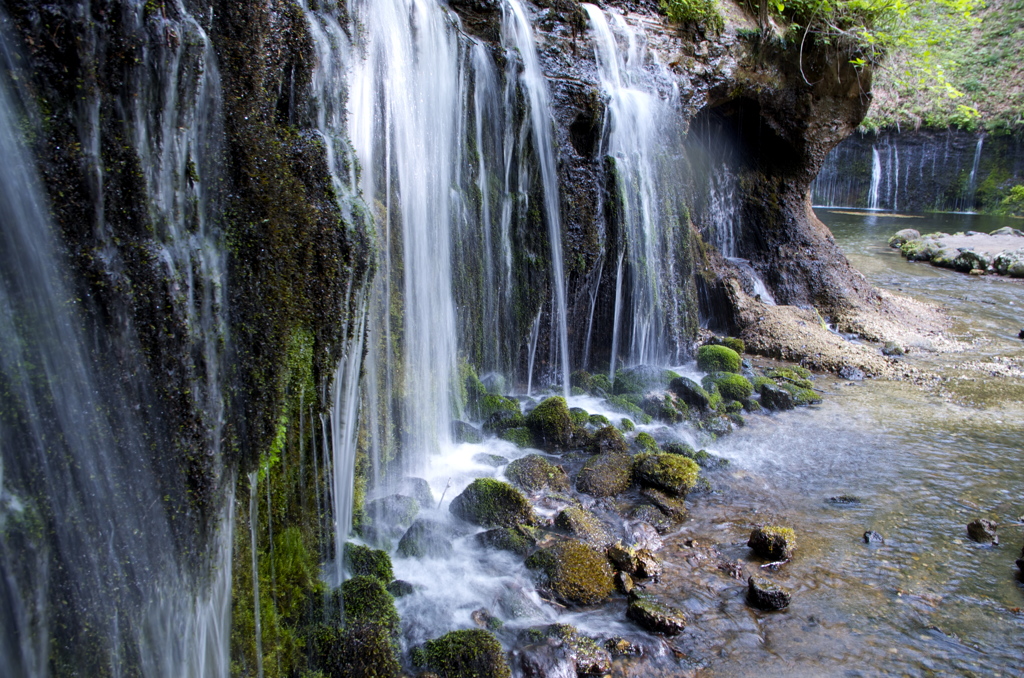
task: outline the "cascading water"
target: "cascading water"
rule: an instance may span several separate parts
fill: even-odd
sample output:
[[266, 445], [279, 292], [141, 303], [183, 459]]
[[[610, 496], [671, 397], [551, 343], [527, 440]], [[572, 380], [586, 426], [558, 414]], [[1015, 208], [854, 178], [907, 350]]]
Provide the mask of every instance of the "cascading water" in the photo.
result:
[[[680, 230], [674, 208], [681, 200], [682, 158], [667, 151], [681, 135], [677, 122], [682, 118], [676, 104], [679, 96], [672, 78], [647, 50], [644, 33], [629, 26], [621, 14], [607, 13], [593, 5], [584, 4], [590, 23], [601, 83], [609, 99], [602, 153], [614, 161], [615, 181], [620, 206], [619, 214], [606, 215], [621, 231], [621, 251], [615, 277], [615, 306], [610, 375], [613, 379], [620, 352], [626, 364], [666, 364], [678, 359], [677, 315], [680, 302], [673, 286], [675, 258], [671, 256]], [[625, 317], [629, 317], [628, 346], [619, 346], [625, 328], [619, 328]]]
[[539, 161], [542, 184], [544, 216], [548, 227], [551, 261], [551, 282], [553, 298], [553, 319], [551, 326], [556, 335], [552, 340], [552, 346], [558, 346], [560, 384], [564, 394], [568, 395], [570, 386], [569, 379], [570, 370], [567, 325], [567, 311], [564, 270], [562, 254], [562, 236], [557, 168], [546, 78], [541, 70], [532, 29], [525, 11], [519, 0], [506, 0], [504, 17], [502, 25], [504, 46], [517, 50], [523, 66], [517, 82], [528, 98], [533, 140]]
[[973, 159], [971, 170], [961, 203], [961, 211], [969, 211], [974, 209], [974, 198], [977, 188], [977, 177], [979, 165], [982, 153], [985, 135], [981, 134], [978, 138]]
[[[87, 324], [86, 310], [64, 281], [68, 264], [55, 236], [42, 190], [19, 131], [38, 122], [30, 108], [20, 106], [6, 78], [0, 87], [0, 216], [0, 386], [6, 403], [0, 414], [0, 577], [1, 675], [37, 677], [72, 670], [148, 676], [227, 676], [232, 481], [222, 477], [214, 482], [227, 496], [212, 549], [185, 557], [177, 552], [170, 497], [163, 496], [154, 446], [160, 441], [152, 437], [152, 422], [139, 406], [136, 388], [148, 382], [145, 364], [132, 365], [139, 384], [124, 385], [102, 368], [112, 346], [122, 361], [136, 360], [141, 352], [130, 328], [114, 336]], [[145, 45], [137, 63], [151, 78], [130, 83], [141, 99], [130, 138], [146, 168], [144, 177], [157, 241], [153, 244], [200, 361], [191, 396], [203, 415], [208, 451], [217, 465], [223, 404], [219, 380], [224, 338], [223, 253], [212, 225], [220, 98], [217, 71], [204, 33], [180, 7], [176, 35], [188, 36], [187, 44]], [[6, 37], [0, 35], [5, 73], [17, 71]], [[83, 148], [98, 147], [99, 127], [85, 124]], [[142, 4], [125, 7], [127, 20], [143, 22]], [[102, 188], [102, 164], [93, 166], [94, 188]], [[202, 73], [203, 77], [187, 82], [186, 73]]]
[[870, 188], [868, 196], [868, 208], [872, 210], [879, 210], [879, 187], [882, 175], [881, 162], [877, 147], [872, 146], [872, 168], [870, 184]]

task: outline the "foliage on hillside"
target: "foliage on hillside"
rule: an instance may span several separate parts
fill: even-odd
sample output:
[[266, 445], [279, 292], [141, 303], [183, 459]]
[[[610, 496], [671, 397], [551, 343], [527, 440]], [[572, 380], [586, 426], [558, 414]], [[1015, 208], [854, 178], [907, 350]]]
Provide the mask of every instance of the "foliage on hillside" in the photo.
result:
[[[1007, 130], [1024, 126], [1024, 0], [988, 0], [987, 6], [977, 12], [978, 22], [963, 34], [953, 33], [930, 47], [935, 58], [947, 64], [944, 70], [946, 80], [964, 96], [952, 99], [928, 86], [921, 86], [906, 54], [897, 49], [885, 66], [877, 72], [874, 86], [875, 100], [864, 125], [874, 128], [894, 125], [942, 127], [955, 125], [969, 129], [984, 127], [990, 131]], [[977, 110], [977, 115], [971, 115], [969, 109]]]

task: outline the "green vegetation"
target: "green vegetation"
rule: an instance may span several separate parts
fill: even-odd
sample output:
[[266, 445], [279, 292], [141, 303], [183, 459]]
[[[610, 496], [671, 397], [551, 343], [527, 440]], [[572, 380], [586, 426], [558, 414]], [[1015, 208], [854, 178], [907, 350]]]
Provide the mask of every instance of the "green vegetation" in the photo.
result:
[[660, 6], [672, 22], [698, 27], [706, 31], [721, 32], [724, 27], [724, 19], [720, 11], [716, 0], [660, 0]]
[[741, 375], [730, 373], [713, 373], [704, 378], [704, 385], [708, 388], [717, 387], [718, 391], [725, 400], [730, 401], [744, 401], [753, 394], [754, 388], [750, 381]]
[[683, 455], [669, 453], [655, 454], [646, 453], [638, 456], [635, 461], [634, 471], [637, 481], [643, 485], [653, 487], [675, 496], [684, 497], [695, 487], [699, 473], [699, 466], [692, 460]]
[[415, 649], [412, 654], [413, 663], [434, 673], [443, 678], [510, 678], [511, 674], [505, 655], [500, 643], [494, 635], [488, 631], [477, 629], [454, 631], [434, 640], [427, 641], [423, 647]]
[[528, 568], [543, 571], [548, 586], [558, 598], [568, 603], [586, 605], [600, 603], [609, 597], [614, 589], [612, 569], [605, 555], [577, 540], [569, 539], [533, 554], [525, 561]]
[[387, 552], [370, 548], [366, 546], [348, 543], [345, 549], [345, 557], [346, 569], [353, 575], [359, 576], [363, 575], [375, 577], [385, 586], [394, 579], [391, 560]]
[[697, 361], [697, 368], [704, 372], [739, 372], [741, 365], [739, 354], [735, 351], [725, 346], [717, 345], [705, 345], [698, 348]]
[[491, 478], [480, 478], [473, 481], [464, 492], [454, 499], [450, 506], [451, 513], [468, 522], [487, 527], [513, 527], [520, 524], [532, 524], [535, 518], [530, 504], [520, 491], [508, 484]]
[[538, 492], [544, 489], [551, 489], [565, 491], [569, 490], [569, 481], [564, 471], [560, 468], [552, 464], [543, 457], [534, 453], [510, 462], [504, 473], [511, 483], [527, 492]]
[[1006, 198], [1002, 200], [998, 211], [1003, 214], [1015, 216], [1024, 216], [1024, 185], [1016, 185], [1011, 188]]
[[572, 417], [564, 398], [560, 396], [548, 398], [540, 403], [526, 416], [526, 425], [530, 428], [541, 443], [558, 448], [563, 448], [568, 446], [572, 440], [574, 426]]

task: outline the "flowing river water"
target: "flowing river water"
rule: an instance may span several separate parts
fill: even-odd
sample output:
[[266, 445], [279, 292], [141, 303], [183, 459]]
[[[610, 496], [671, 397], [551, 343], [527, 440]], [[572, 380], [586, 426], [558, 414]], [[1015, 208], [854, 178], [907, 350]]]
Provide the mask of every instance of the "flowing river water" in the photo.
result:
[[[922, 231], [990, 230], [1013, 222], [969, 215], [930, 215], [918, 218], [819, 210], [851, 260], [877, 286], [944, 306], [956, 320], [947, 337], [968, 345], [965, 351], [944, 354], [928, 346], [911, 346], [905, 360], [943, 379], [927, 378], [920, 383], [865, 380], [857, 383], [820, 375], [815, 386], [826, 394], [823, 404], [780, 414], [748, 416], [748, 425], [703, 447], [731, 461], [726, 469], [708, 474], [716, 491], [690, 498], [690, 518], [664, 541], [664, 577], [648, 589], [685, 611], [690, 621], [684, 634], [668, 640], [647, 635], [625, 618], [626, 601], [621, 596], [597, 609], [571, 613], [538, 598], [521, 559], [476, 548], [470, 534], [455, 540], [455, 557], [425, 560], [396, 557], [396, 576], [416, 584], [419, 591], [398, 601], [409, 647], [451, 629], [473, 626], [472, 611], [485, 607], [506, 618], [509, 607], [529, 610], [510, 626], [566, 621], [599, 638], [624, 637], [644, 647], [643, 657], [615, 660], [612, 675], [717, 676], [982, 676], [1021, 675], [1024, 588], [1014, 564], [1024, 542], [1024, 400], [1020, 375], [1024, 346], [1019, 338], [1024, 289], [1020, 282], [998, 277], [979, 278], [906, 261], [885, 244], [890, 234], [911, 224]], [[482, 451], [514, 458], [527, 452], [493, 438], [482, 445], [454, 445], [434, 460], [427, 475], [439, 504], [431, 517], [449, 522], [447, 506], [475, 476], [503, 474], [473, 458]], [[769, 522], [793, 526], [799, 537], [796, 558], [775, 572], [763, 573], [745, 543], [754, 524]], [[772, 613], [755, 612], [745, 604], [746, 578], [758, 572], [793, 590], [793, 602], [786, 611]], [[1001, 546], [982, 546], [967, 539], [966, 524], [982, 516], [1000, 524]], [[703, 442], [689, 431], [653, 424], [644, 428], [659, 438]], [[600, 400], [572, 397], [569, 404], [602, 414]], [[864, 544], [867, 529], [883, 534], [884, 544]], [[988, 371], [964, 368], [963, 362], [986, 362]], [[673, 368], [699, 379], [692, 364]], [[841, 495], [856, 497], [854, 504], [828, 501]], [[589, 507], [600, 513], [608, 508], [598, 503]]]

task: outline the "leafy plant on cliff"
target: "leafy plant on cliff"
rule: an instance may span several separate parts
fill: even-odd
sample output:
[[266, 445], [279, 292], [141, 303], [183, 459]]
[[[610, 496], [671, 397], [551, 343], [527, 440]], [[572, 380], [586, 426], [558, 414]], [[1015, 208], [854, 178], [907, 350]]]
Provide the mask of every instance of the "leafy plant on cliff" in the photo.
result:
[[660, 5], [671, 21], [681, 24], [698, 26], [706, 30], [711, 30], [715, 32], [721, 32], [724, 27], [724, 20], [719, 10], [716, 0], [660, 0]]
[[1004, 214], [1018, 216], [1024, 216], [1024, 185], [1016, 185], [1011, 188], [1008, 195], [1001, 203], [999, 211]]

